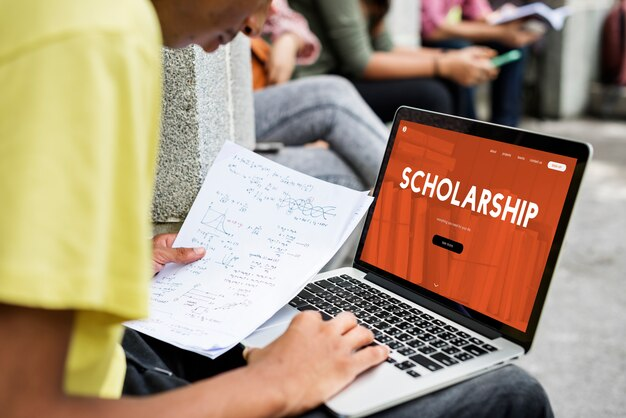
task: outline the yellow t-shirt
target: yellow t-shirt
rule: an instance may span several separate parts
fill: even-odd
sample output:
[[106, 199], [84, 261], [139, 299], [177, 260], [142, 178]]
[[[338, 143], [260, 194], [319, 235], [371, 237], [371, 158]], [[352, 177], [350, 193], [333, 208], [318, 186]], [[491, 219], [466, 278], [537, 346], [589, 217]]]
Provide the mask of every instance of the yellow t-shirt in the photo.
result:
[[156, 14], [149, 0], [0, 0], [0, 303], [47, 309], [67, 309], [77, 311], [66, 366], [65, 388], [68, 393], [104, 397], [120, 397], [125, 369], [124, 355], [119, 344], [122, 333], [122, 321], [146, 316], [148, 308], [148, 284], [150, 276], [150, 209], [160, 116], [161, 84], [161, 35]]

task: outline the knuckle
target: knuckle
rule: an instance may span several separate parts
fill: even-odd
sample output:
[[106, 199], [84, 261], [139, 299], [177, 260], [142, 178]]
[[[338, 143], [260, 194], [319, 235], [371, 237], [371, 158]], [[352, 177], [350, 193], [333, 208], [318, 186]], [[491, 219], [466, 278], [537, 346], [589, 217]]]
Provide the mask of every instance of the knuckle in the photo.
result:
[[354, 360], [349, 356], [341, 356], [337, 358], [335, 366], [337, 370], [341, 372], [341, 373], [345, 373], [353, 368], [354, 362]]
[[292, 325], [298, 325], [306, 321], [306, 316], [307, 312], [301, 312], [294, 316], [291, 322]]
[[385, 359], [387, 355], [386, 356], [386, 351], [387, 350], [382, 347], [368, 347], [367, 350], [366, 363], [370, 365], [375, 364]]
[[362, 330], [363, 335], [364, 333], [364, 339], [365, 337], [368, 342], [374, 340], [374, 335], [373, 331], [369, 329], [364, 327], [360, 327]]
[[321, 319], [321, 316], [319, 312], [311, 310], [307, 310], [298, 314], [298, 315], [293, 319], [299, 322], [302, 322], [307, 323], [315, 321], [317, 319]]
[[349, 323], [357, 323], [357, 319], [355, 315], [354, 314], [350, 312], [344, 311], [345, 312], [341, 312], [337, 317]]
[[332, 326], [331, 321], [325, 322], [327, 323], [322, 324], [321, 331], [322, 335], [323, 335], [327, 338], [333, 338], [337, 337], [337, 332], [335, 331], [336, 327]]

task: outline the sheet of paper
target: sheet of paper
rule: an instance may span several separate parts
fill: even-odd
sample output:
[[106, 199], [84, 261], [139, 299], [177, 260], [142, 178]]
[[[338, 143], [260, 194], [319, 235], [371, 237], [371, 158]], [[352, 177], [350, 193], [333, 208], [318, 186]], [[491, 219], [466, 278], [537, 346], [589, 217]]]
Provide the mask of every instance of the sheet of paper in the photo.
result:
[[345, 241], [367, 210], [373, 199], [366, 194], [324, 182], [279, 165], [232, 143], [227, 141], [213, 164], [175, 242], [176, 247], [206, 247], [207, 253], [203, 259], [189, 265], [167, 265], [152, 282], [150, 316], [147, 320], [127, 322], [127, 326], [180, 347], [214, 358], [238, 343], [276, 312], [300, 291], [312, 276], [322, 268]]
[[551, 25], [553, 29], [558, 30], [562, 29], [566, 18], [573, 13], [571, 8], [565, 6], [555, 9], [553, 9], [541, 2], [532, 3], [517, 7], [504, 7], [493, 13], [487, 17], [488, 22], [493, 25], [501, 24], [524, 18], [535, 17], [541, 18]]

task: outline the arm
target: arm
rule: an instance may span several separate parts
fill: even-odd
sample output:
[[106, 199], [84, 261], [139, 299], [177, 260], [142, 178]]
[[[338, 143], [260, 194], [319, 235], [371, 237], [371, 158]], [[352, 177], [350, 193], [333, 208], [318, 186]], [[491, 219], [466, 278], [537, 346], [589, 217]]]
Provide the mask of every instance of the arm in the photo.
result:
[[[374, 51], [371, 44], [371, 40], [359, 2], [354, 0], [350, 0], [338, 2], [334, 0], [320, 0], [317, 4], [326, 31], [331, 43], [330, 48], [336, 56], [341, 66], [341, 71], [354, 77], [372, 80], [433, 76], [435, 72], [435, 63], [432, 57], [421, 54], [418, 49], [413, 49], [409, 52], [405, 50]], [[384, 28], [380, 27], [376, 29], [379, 34], [384, 33]]]
[[290, 8], [286, 0], [273, 0], [270, 14], [266, 22], [263, 30], [263, 34], [269, 36], [274, 45], [285, 35], [290, 35], [297, 39], [297, 44], [294, 49], [296, 56], [297, 54], [298, 64], [303, 65], [311, 64], [317, 60], [321, 47], [319, 41], [309, 28], [308, 23], [304, 17]]
[[296, 64], [303, 65], [309, 65], [316, 61], [319, 55], [321, 48], [318, 38], [310, 30], [306, 18], [291, 9], [285, 0], [273, 0], [270, 15], [263, 29], [263, 34], [271, 38], [272, 44], [269, 58], [267, 64], [268, 81], [270, 85], [283, 83], [291, 79]]
[[397, 79], [401, 78], [422, 77], [432, 77], [437, 76], [436, 60], [444, 54], [422, 54], [418, 50], [408, 51], [403, 49], [387, 52], [381, 51], [372, 53], [363, 72], [363, 78], [371, 80]]
[[356, 325], [356, 319], [351, 314], [341, 315], [331, 321], [322, 321], [319, 314], [311, 312], [297, 316], [285, 335], [268, 347], [250, 352], [250, 365], [186, 387], [162, 394], [141, 398], [124, 398], [117, 400], [66, 396], [62, 390], [65, 360], [73, 322], [73, 313], [69, 311], [55, 311], [23, 308], [0, 304], [0, 403], [5, 418], [44, 416], [52, 418], [103, 417], [129, 418], [138, 416], [165, 417], [177, 416], [190, 418], [215, 416], [230, 417], [264, 417], [294, 414], [316, 406], [346, 385], [361, 372], [386, 358], [388, 351], [382, 347], [370, 347], [354, 352], [358, 348], [366, 345], [374, 339], [370, 331]]
[[[423, 23], [422, 34], [425, 39], [436, 41], [458, 38], [480, 43], [493, 41], [498, 42], [513, 48], [522, 47], [538, 40], [540, 35], [524, 30], [522, 22], [518, 21], [500, 25], [492, 25], [488, 23], [486, 17], [493, 11], [486, 0], [465, 0], [462, 5], [463, 20], [459, 22], [448, 22], [444, 16], [449, 11], [428, 3], [422, 4], [422, 17]], [[508, 4], [502, 7], [515, 7]]]
[[516, 48], [525, 46], [538, 40], [542, 35], [524, 30], [522, 21], [516, 21], [499, 25], [491, 25], [485, 22], [477, 21], [463, 21], [454, 24], [444, 23], [432, 31], [427, 39], [437, 41], [455, 38], [461, 38], [476, 42], [481, 42], [496, 41], [511, 47]]
[[315, 17], [319, 18], [329, 44], [323, 46], [332, 53], [338, 65], [337, 71], [352, 78], [366, 77], [364, 72], [374, 52], [367, 26], [360, 4], [359, 0], [317, 0], [316, 5], [319, 15]]
[[389, 52], [374, 52], [364, 72], [364, 79], [388, 79], [418, 77], [439, 77], [451, 80], [465, 86], [475, 85], [495, 78], [499, 71], [491, 65], [490, 58], [495, 55], [495, 51], [481, 47], [470, 47], [462, 50], [446, 52], [440, 50], [430, 49], [423, 50], [419, 49], [412, 51], [406, 48]]
[[61, 417], [80, 417], [89, 416], [93, 418], [115, 416], [119, 418], [143, 416], [163, 416], [208, 417], [221, 410], [223, 416], [267, 416], [278, 414], [284, 407], [278, 386], [264, 384], [257, 374], [263, 371], [248, 369], [225, 374], [221, 379], [215, 379], [184, 389], [148, 398], [129, 398], [115, 401], [92, 398], [71, 397], [64, 394], [62, 388], [65, 358], [72, 327], [73, 315], [71, 311], [49, 311], [20, 308], [5, 305], [0, 308], [0, 339], [4, 342], [0, 347], [0, 362], [3, 372], [0, 376], [0, 402], [3, 406], [3, 414], [6, 418], [44, 416], [52, 418]]
[[492, 41], [499, 40], [502, 36], [502, 28], [499, 26], [489, 25], [488, 23], [480, 21], [462, 21], [455, 23], [448, 23], [444, 22], [436, 28], [429, 34], [427, 39], [434, 41], [437, 41], [456, 38], [461, 38], [476, 42]]
[[303, 47], [303, 39], [291, 32], [285, 32], [272, 43], [270, 53], [266, 66], [269, 85], [281, 84], [290, 80], [297, 63], [298, 51]]
[[359, 78], [372, 80], [397, 79], [416, 77], [444, 77], [465, 85], [472, 85], [492, 79], [497, 75], [497, 71], [487, 59], [494, 55], [494, 51], [483, 48], [468, 48], [460, 52], [443, 53], [436, 50], [428, 50], [424, 52], [420, 49], [409, 50], [402, 48], [389, 51], [373, 51], [363, 16], [358, 1], [319, 0], [317, 4], [331, 42], [331, 48], [342, 63], [343, 72]]

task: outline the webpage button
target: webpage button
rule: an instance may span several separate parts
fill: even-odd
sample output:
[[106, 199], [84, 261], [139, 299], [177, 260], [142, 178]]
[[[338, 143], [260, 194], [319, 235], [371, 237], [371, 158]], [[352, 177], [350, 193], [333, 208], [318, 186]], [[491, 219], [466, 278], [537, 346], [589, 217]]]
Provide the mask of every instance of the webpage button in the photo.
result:
[[460, 243], [444, 237], [438, 235], [434, 235], [432, 241], [433, 244], [437, 246], [453, 252], [459, 254], [463, 253], [464, 246]]
[[548, 164], [548, 168], [554, 170], [562, 172], [565, 172], [566, 170], [566, 165], [564, 164], [552, 161], [551, 160]]

